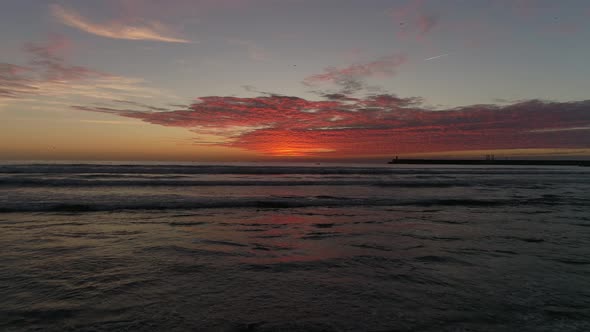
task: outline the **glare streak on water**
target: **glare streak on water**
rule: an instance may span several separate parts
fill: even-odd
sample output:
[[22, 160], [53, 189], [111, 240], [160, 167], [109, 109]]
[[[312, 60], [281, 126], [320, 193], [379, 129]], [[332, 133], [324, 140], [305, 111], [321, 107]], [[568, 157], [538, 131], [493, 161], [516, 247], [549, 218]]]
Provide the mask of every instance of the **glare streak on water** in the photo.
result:
[[590, 331], [590, 169], [579, 167], [405, 167], [266, 165], [13, 165], [0, 166], [0, 331], [27, 331], [198, 330], [211, 331], [458, 331]]

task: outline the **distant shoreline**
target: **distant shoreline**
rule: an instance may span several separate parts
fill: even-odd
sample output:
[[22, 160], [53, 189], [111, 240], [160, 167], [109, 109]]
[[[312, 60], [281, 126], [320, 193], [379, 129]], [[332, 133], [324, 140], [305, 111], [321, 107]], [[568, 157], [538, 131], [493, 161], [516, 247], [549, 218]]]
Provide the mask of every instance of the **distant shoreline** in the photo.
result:
[[388, 162], [388, 164], [421, 164], [444, 165], [514, 165], [537, 166], [579, 166], [590, 167], [590, 160], [488, 160], [460, 159], [400, 159], [396, 158]]

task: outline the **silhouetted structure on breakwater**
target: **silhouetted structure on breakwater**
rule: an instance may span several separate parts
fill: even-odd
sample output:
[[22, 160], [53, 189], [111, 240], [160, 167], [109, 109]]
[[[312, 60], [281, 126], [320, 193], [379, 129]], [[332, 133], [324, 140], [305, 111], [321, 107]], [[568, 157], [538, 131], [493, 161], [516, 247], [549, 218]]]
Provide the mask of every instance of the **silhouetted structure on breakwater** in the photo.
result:
[[581, 166], [590, 167], [590, 160], [498, 160], [492, 155], [487, 155], [485, 159], [480, 160], [474, 159], [404, 159], [396, 157], [387, 164], [421, 164], [426, 165], [430, 164], [435, 165], [514, 165], [537, 166]]

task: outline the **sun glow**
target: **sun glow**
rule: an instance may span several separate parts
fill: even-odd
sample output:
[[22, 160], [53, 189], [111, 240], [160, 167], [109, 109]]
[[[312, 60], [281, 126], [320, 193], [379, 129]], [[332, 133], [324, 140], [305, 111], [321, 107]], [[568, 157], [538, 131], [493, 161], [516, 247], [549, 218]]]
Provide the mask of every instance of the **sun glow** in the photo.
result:
[[332, 152], [336, 150], [325, 148], [317, 147], [301, 145], [280, 145], [269, 148], [267, 154], [272, 156], [283, 157], [302, 157], [311, 156], [320, 153]]

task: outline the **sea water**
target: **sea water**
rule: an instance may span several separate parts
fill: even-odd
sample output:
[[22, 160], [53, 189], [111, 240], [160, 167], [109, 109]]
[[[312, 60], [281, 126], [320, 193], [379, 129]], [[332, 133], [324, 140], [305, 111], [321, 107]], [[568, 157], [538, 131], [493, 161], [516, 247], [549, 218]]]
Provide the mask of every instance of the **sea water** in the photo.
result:
[[590, 331], [590, 168], [578, 167], [433, 166], [312, 164], [29, 164], [0, 164], [0, 331], [462, 331]]

